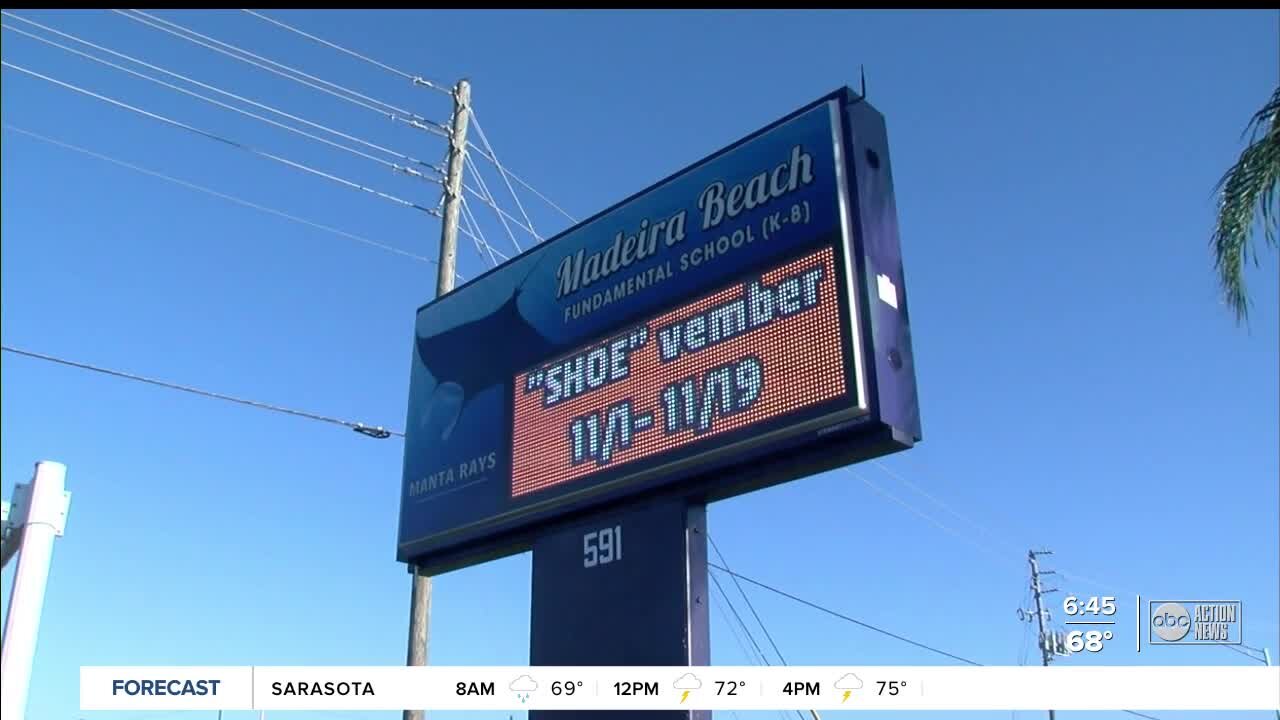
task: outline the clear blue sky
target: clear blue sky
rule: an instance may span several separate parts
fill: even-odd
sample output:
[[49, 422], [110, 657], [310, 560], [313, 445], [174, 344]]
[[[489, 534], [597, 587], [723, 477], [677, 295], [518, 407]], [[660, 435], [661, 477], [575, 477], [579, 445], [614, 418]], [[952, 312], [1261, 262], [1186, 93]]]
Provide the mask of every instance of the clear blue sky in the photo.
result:
[[[714, 505], [709, 527], [735, 569], [864, 620], [987, 664], [1018, 664], [1026, 632], [1014, 613], [1025, 596], [1027, 547], [1055, 549], [1050, 565], [1074, 574], [1063, 590], [1120, 596], [1121, 633], [1102, 655], [1069, 663], [1247, 663], [1223, 648], [1133, 652], [1133, 595], [1242, 599], [1247, 643], [1279, 651], [1277, 254], [1248, 275], [1256, 300], [1251, 330], [1237, 328], [1216, 298], [1208, 247], [1215, 182], [1243, 146], [1239, 133], [1277, 83], [1278, 13], [279, 12], [280, 19], [432, 78], [471, 77], [478, 118], [506, 165], [582, 218], [856, 77], [865, 63], [870, 99], [889, 121], [926, 441], [883, 465], [945, 504], [945, 508], [872, 465], [857, 473], [915, 509], [893, 502], [847, 472], [834, 472]], [[31, 720], [99, 717], [77, 711], [80, 664], [396, 664], [404, 661], [409, 579], [394, 557], [402, 444], [364, 438], [347, 430], [3, 355], [4, 495], [42, 458], [66, 462], [74, 501], [67, 535], [57, 543], [28, 707]], [[434, 292], [434, 267], [211, 197], [5, 130], [3, 137], [2, 339], [9, 344], [339, 417], [401, 427], [413, 314]], [[5, 69], [2, 121], [423, 255], [434, 256], [438, 221]], [[442, 141], [102, 10], [22, 15], [413, 155], [440, 159]], [[4, 59], [428, 205], [436, 190], [372, 164], [5, 31]], [[523, 555], [447, 575], [437, 580], [430, 657], [438, 664], [524, 664], [528, 652], [529, 556]], [[164, 12], [163, 16], [435, 119], [445, 119], [449, 100], [238, 12]], [[767, 594], [751, 595], [791, 664], [938, 664], [946, 660]], [[748, 664], [721, 613], [713, 613], [713, 661]], [[541, 232], [561, 230], [564, 220], [528, 194], [521, 196]], [[464, 243], [459, 271], [472, 276], [485, 266]], [[509, 254], [512, 245], [489, 213], [485, 234]]]

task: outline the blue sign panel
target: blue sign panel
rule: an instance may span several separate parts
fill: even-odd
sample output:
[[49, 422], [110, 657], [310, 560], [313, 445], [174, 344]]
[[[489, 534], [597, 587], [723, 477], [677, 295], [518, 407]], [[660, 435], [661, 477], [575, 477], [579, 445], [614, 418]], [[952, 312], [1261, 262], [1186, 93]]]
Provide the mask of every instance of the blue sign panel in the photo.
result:
[[[842, 89], [556, 237], [419, 309], [415, 331], [405, 449], [398, 559], [443, 570], [527, 547], [535, 531], [570, 514], [646, 495], [669, 494], [712, 499], [779, 482], [838, 463], [907, 448], [921, 436], [883, 119], [852, 92]], [[873, 239], [875, 253], [866, 253], [864, 237]]]

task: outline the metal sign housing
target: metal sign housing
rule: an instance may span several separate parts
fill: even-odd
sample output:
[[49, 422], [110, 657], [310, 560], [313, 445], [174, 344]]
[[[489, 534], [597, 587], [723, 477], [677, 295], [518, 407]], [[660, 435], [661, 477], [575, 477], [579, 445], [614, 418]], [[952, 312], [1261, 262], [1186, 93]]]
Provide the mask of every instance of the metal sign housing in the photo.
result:
[[497, 267], [418, 310], [413, 349], [397, 559], [439, 572], [526, 549], [540, 530], [602, 508], [662, 495], [707, 502], [912, 446], [921, 436], [907, 308], [884, 120], [868, 103], [847, 88], [826, 96]]

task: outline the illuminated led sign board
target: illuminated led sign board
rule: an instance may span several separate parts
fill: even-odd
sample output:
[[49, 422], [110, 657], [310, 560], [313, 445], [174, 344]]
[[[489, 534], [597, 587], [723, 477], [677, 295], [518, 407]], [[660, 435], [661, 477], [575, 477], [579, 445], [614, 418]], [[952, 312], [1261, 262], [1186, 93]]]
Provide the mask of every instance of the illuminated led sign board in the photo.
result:
[[884, 120], [871, 106], [847, 89], [833, 93], [505, 263], [418, 310], [413, 350], [397, 558], [438, 572], [524, 549], [540, 529], [592, 510], [663, 494], [714, 500], [909, 447], [921, 438], [908, 318]]

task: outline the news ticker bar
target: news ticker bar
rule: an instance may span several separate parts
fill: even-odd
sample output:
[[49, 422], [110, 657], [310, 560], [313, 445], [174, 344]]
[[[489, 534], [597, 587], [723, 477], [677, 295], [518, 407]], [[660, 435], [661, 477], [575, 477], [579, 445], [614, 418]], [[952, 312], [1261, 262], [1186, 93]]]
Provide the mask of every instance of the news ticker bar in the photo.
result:
[[172, 711], [177, 710], [309, 710], [313, 711], [406, 710], [704, 710], [1262, 710], [1280, 709], [1280, 668], [1204, 666], [1007, 667], [832, 666], [782, 667], [681, 666], [671, 667], [282, 667], [276, 666], [176, 667], [81, 667], [80, 710]]

